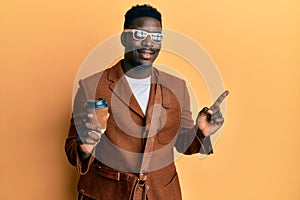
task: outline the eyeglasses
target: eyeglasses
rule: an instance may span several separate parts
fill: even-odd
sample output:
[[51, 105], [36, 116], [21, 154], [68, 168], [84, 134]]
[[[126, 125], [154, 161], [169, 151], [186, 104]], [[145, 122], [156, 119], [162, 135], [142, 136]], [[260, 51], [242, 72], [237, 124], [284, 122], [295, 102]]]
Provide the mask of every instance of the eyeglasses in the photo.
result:
[[146, 31], [137, 29], [125, 29], [124, 32], [132, 32], [133, 34], [133, 39], [138, 40], [144, 40], [146, 39], [149, 34], [151, 38], [151, 40], [155, 43], [161, 43], [163, 38], [163, 34], [159, 33], [150, 33]]

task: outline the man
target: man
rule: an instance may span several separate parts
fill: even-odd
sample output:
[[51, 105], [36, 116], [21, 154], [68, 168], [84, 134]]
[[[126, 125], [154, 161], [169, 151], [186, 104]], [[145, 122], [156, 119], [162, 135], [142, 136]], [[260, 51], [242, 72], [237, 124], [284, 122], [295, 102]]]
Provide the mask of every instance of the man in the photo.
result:
[[[159, 53], [163, 36], [161, 14], [154, 8], [148, 5], [137, 5], [128, 10], [125, 16], [124, 30], [121, 36], [121, 42], [125, 49], [124, 58], [112, 67], [80, 81], [80, 87], [77, 92], [75, 99], [71, 124], [68, 137], [65, 146], [66, 153], [71, 164], [76, 166], [81, 176], [78, 185], [79, 199], [123, 199], [134, 200], [181, 199], [181, 194], [179, 182], [174, 162], [174, 146], [178, 152], [186, 154], [202, 153], [209, 154], [213, 152], [210, 140], [210, 135], [216, 132], [222, 125], [224, 121], [219, 106], [228, 93], [224, 92], [210, 108], [204, 108], [200, 111], [194, 125], [190, 109], [190, 100], [185, 81], [158, 70], [152, 65]], [[102, 127], [95, 123], [95, 115], [87, 111], [86, 104], [90, 99], [105, 98], [109, 105], [109, 113], [99, 120], [106, 125]]]

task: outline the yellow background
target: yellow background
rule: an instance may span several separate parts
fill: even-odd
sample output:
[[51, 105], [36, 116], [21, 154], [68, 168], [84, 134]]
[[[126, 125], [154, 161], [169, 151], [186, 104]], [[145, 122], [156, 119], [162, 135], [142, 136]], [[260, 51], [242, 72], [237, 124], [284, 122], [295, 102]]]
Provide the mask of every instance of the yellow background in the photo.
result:
[[[169, 0], [151, 1], [107, 1], [93, 0], [39, 1], [35, 0], [19, 1], [7, 1], [0, 2], [0, 41], [1, 91], [0, 123], [1, 127], [0, 164], [0, 199], [54, 199], [59, 200], [76, 199], [76, 186], [77, 178], [75, 170], [67, 161], [63, 148], [71, 112], [73, 83], [78, 69], [86, 56], [96, 45], [122, 30], [123, 16], [126, 10], [135, 4], [147, 2], [158, 8], [163, 13], [163, 24], [165, 28], [174, 29], [191, 37], [205, 48], [217, 65], [226, 87], [231, 93], [228, 97], [226, 105], [226, 121], [221, 137], [215, 147], [215, 154], [202, 159], [197, 156], [188, 156], [180, 158], [177, 162], [184, 200], [209, 199], [213, 200], [224, 199], [236, 200], [245, 199], [283, 199], [296, 200], [300, 199], [300, 130], [299, 126], [300, 100], [300, 38], [300, 14], [299, 9], [300, 3], [296, 0], [266, 0], [260, 1], [220, 0], [212, 1], [196, 0], [174, 1]], [[210, 101], [205, 93], [199, 100], [200, 105], [210, 105]], [[160, 61], [164, 60], [161, 54]]]

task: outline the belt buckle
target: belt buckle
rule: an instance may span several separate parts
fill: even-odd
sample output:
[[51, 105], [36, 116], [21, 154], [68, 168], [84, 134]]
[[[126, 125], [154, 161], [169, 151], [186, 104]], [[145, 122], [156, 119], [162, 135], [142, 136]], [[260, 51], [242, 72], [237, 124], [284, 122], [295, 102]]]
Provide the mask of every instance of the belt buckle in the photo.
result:
[[143, 187], [145, 185], [146, 181], [146, 180], [137, 179], [137, 181], [138, 185]]
[[140, 175], [139, 173], [139, 179], [138, 177], [137, 181], [140, 186], [144, 186], [146, 182], [147, 176], [147, 174], [145, 174], [141, 173]]

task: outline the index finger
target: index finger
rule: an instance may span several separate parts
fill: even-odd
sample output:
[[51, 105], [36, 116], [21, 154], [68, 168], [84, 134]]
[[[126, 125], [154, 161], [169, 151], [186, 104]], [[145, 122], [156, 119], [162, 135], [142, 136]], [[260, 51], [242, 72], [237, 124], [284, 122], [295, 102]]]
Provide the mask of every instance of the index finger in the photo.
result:
[[85, 118], [88, 116], [88, 113], [84, 112], [82, 112], [75, 114], [73, 112], [72, 116], [74, 119], [78, 119]]
[[211, 107], [218, 106], [222, 103], [225, 98], [229, 93], [230, 92], [226, 90], [226, 91], [223, 92], [217, 99]]

